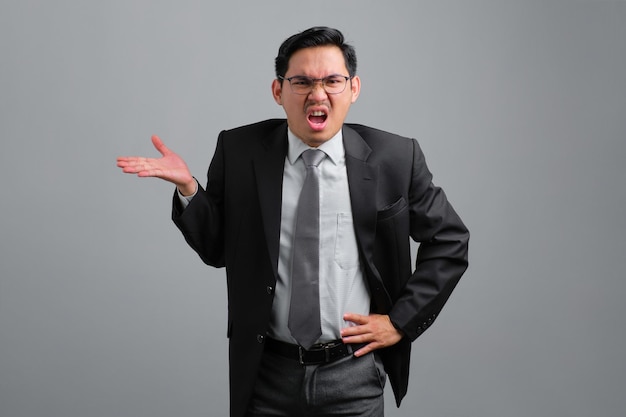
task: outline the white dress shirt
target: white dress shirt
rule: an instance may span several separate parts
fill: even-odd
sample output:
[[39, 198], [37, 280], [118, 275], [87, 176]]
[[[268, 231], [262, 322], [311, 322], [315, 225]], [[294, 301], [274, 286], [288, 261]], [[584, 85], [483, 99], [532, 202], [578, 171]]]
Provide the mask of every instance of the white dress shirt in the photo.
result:
[[[320, 302], [322, 335], [318, 341], [323, 342], [340, 339], [340, 329], [351, 324], [343, 320], [343, 314], [347, 312], [368, 315], [370, 310], [370, 294], [360, 264], [356, 238], [353, 224], [342, 134], [341, 129], [335, 136], [317, 148], [325, 152], [327, 156], [320, 164], [320, 266]], [[290, 302], [292, 245], [298, 199], [305, 177], [305, 167], [300, 155], [309, 147], [288, 130], [288, 153], [285, 159], [283, 181], [278, 272], [269, 331], [269, 336], [286, 342], [295, 343], [288, 328], [288, 322]], [[184, 207], [194, 196], [184, 197], [178, 193]]]

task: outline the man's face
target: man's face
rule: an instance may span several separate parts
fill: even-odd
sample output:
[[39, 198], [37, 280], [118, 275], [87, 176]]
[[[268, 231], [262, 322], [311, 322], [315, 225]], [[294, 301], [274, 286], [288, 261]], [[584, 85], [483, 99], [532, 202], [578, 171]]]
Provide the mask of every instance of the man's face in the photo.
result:
[[[310, 146], [317, 147], [334, 136], [341, 129], [350, 107], [357, 100], [360, 90], [360, 79], [356, 76], [348, 82], [346, 88], [342, 93], [334, 94], [327, 94], [319, 81], [315, 84], [312, 91], [307, 95], [301, 95], [293, 93], [288, 81], [273, 80], [272, 90], [275, 101], [284, 108], [286, 114], [289, 127], [295, 135]], [[334, 75], [349, 76], [343, 54], [337, 46], [318, 46], [299, 50], [291, 56], [285, 78], [296, 76], [305, 76], [316, 79]]]

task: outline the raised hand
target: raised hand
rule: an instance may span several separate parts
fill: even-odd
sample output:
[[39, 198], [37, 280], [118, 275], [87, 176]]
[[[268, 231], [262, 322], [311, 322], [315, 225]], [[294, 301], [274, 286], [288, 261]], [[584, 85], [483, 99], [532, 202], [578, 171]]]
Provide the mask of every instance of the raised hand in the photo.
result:
[[156, 177], [175, 184], [183, 195], [190, 195], [194, 193], [197, 185], [184, 160], [178, 155], [165, 146], [159, 137], [155, 135], [151, 138], [154, 146], [161, 154], [162, 158], [128, 157], [117, 157], [117, 166], [121, 168], [124, 173], [135, 174], [140, 177]]

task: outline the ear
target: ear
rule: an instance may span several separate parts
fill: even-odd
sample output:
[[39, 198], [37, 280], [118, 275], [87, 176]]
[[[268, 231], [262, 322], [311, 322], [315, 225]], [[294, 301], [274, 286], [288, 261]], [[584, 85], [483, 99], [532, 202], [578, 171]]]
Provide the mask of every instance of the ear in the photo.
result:
[[354, 103], [357, 99], [360, 93], [361, 85], [359, 76], [355, 76], [352, 78], [351, 83], [351, 90], [352, 98], [351, 102]]
[[274, 99], [278, 105], [282, 105], [282, 84], [279, 79], [274, 79], [272, 83], [271, 90], [272, 88], [272, 94]]

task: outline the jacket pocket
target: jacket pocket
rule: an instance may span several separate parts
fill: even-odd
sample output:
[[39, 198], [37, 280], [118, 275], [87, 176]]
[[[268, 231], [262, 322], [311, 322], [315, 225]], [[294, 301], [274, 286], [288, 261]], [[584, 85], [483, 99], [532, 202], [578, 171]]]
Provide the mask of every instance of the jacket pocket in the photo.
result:
[[392, 217], [401, 212], [409, 206], [404, 198], [405, 197], [401, 197], [393, 203], [388, 205], [378, 212], [377, 219], [379, 222]]

